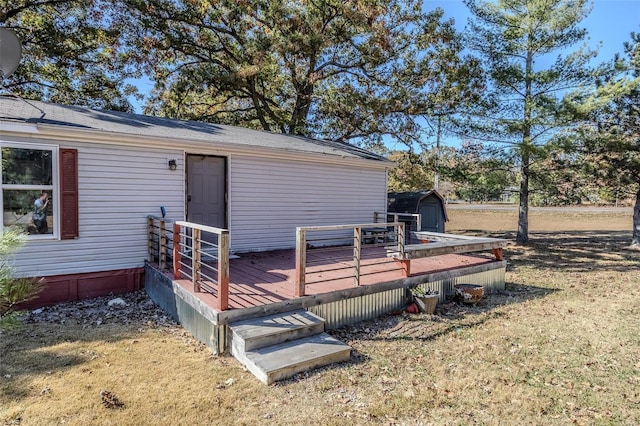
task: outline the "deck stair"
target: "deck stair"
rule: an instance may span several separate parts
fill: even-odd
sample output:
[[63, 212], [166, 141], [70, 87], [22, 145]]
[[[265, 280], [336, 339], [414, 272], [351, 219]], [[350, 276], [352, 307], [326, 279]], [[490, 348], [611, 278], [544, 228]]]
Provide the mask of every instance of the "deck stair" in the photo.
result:
[[265, 384], [288, 378], [300, 372], [339, 362], [344, 362], [350, 359], [351, 347], [325, 333], [323, 319], [304, 309], [280, 314], [240, 321], [229, 324], [231, 340], [231, 353]]

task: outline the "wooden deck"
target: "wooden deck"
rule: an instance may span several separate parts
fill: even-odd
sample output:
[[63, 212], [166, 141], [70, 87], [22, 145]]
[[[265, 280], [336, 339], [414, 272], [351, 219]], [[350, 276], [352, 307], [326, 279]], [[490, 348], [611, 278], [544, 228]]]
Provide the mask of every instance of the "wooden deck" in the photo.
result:
[[[264, 252], [246, 253], [230, 260], [229, 277], [229, 309], [234, 310], [251, 308], [284, 302], [295, 299], [295, 249]], [[436, 272], [453, 271], [460, 268], [492, 263], [497, 261], [489, 255], [451, 254], [411, 260], [411, 274], [408, 278], [403, 275], [401, 266], [387, 256], [383, 248], [368, 250], [361, 263], [362, 274], [360, 287], [403, 280]], [[345, 249], [344, 253], [328, 252], [309, 253], [308, 259], [311, 266], [307, 268], [306, 283], [306, 296], [315, 296], [354, 288], [354, 280], [350, 270], [352, 266], [352, 250]], [[216, 295], [208, 292], [194, 292], [192, 282], [187, 278], [173, 281], [212, 309], [217, 305]], [[321, 268], [323, 272], [313, 272]]]

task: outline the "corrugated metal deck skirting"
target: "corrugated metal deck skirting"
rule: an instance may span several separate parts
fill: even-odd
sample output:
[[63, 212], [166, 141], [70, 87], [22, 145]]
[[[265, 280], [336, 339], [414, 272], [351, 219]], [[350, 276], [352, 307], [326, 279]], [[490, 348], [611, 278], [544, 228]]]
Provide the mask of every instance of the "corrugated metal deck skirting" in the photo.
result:
[[[325, 326], [328, 330], [355, 324], [361, 321], [373, 319], [385, 314], [402, 309], [411, 301], [411, 294], [407, 288], [398, 288], [377, 293], [341, 300], [308, 308], [309, 311], [325, 319]], [[439, 292], [439, 301], [444, 303], [446, 296], [454, 294], [454, 286], [458, 284], [476, 284], [483, 285], [487, 294], [498, 292], [505, 289], [505, 267], [458, 276], [426, 283], [418, 285], [420, 287]]]
[[[412, 276], [405, 280], [371, 285], [366, 288], [354, 288], [352, 296], [344, 297], [345, 292], [335, 292], [336, 297], [328, 297], [324, 303], [317, 303], [315, 296], [308, 296], [268, 305], [272, 314], [277, 310], [283, 312], [299, 309], [305, 309], [325, 319], [325, 329], [329, 330], [371, 319], [403, 308], [409, 303], [411, 296], [408, 287], [418, 285], [426, 289], [436, 290], [440, 292], [440, 301], [444, 303], [446, 295], [453, 294], [453, 285], [466, 283], [483, 285], [487, 294], [504, 289], [506, 262], [501, 261], [482, 265], [455, 269], [422, 276]], [[153, 265], [147, 264], [145, 270], [145, 288], [150, 297], [198, 339], [209, 346], [216, 355], [228, 351], [227, 322], [242, 318], [257, 317], [264, 315], [265, 306], [219, 312], [179, 285], [168, 275], [156, 269]]]

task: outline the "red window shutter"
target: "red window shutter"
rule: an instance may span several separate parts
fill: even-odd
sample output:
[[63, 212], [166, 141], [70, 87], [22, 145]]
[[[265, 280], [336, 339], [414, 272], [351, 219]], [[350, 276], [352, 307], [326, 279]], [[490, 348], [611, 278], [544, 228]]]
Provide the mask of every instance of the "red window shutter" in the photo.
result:
[[61, 228], [61, 239], [73, 239], [78, 238], [79, 234], [78, 203], [78, 153], [77, 149], [60, 148], [59, 152], [60, 160], [60, 194]]

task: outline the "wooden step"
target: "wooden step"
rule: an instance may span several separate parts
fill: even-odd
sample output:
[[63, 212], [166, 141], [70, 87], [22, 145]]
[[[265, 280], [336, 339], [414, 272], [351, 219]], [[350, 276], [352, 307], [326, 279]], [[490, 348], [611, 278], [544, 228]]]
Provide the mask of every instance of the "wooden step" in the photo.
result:
[[242, 358], [237, 357], [249, 370], [265, 384], [271, 384], [276, 381], [288, 378], [300, 372], [338, 362], [347, 362], [350, 358], [351, 347], [323, 332], [319, 334], [246, 352]]
[[229, 324], [231, 340], [231, 352], [234, 356], [249, 351], [320, 333], [324, 331], [324, 320], [310, 312], [303, 310], [299, 310], [280, 314], [246, 320]]

